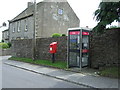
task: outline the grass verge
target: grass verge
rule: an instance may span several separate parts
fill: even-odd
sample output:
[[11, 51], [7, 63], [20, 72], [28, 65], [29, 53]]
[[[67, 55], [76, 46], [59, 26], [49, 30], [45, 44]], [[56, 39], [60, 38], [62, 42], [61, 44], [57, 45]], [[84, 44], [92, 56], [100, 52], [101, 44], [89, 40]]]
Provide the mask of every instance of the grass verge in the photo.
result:
[[[28, 58], [22, 58], [16, 57], [12, 57], [8, 59], [10, 60], [14, 60], [23, 62], [35, 64], [40, 65], [48, 66], [61, 69], [65, 69], [66, 71], [67, 67], [67, 63], [62, 61], [57, 61], [54, 63], [53, 64], [51, 60], [37, 60], [33, 61], [32, 59]], [[118, 67], [105, 67], [105, 68], [99, 71], [99, 75], [102, 76], [110, 77], [115, 78], [120, 78], [120, 69], [119, 71]]]
[[10, 58], [9, 59], [9, 60], [13, 60], [25, 62], [34, 64], [41, 65], [49, 66], [62, 69], [66, 69], [67, 67], [66, 68], [67, 64], [68, 63], [61, 61], [57, 61], [54, 63], [53, 64], [51, 60], [37, 60], [33, 61], [32, 59], [28, 58], [22, 58], [16, 57], [12, 57]]
[[104, 76], [116, 78], [120, 78], [120, 69], [119, 71], [118, 67], [106, 67], [102, 70], [101, 70], [99, 74], [102, 76]]

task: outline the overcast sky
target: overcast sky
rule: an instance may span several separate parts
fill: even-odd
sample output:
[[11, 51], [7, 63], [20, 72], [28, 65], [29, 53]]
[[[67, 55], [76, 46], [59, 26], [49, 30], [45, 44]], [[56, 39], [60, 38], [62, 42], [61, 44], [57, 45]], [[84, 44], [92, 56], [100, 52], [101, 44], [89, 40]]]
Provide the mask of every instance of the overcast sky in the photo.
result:
[[[89, 26], [91, 28], [93, 28], [97, 23], [97, 21], [96, 23], [94, 19], [93, 21], [94, 14], [93, 16], [94, 11], [98, 8], [100, 1], [101, 0], [66, 0], [68, 1], [70, 5], [73, 9], [79, 18], [80, 20], [80, 27], [84, 27]], [[27, 8], [27, 2], [34, 1], [32, 0], [1, 0], [0, 5], [0, 26], [1, 26], [3, 22], [7, 22], [7, 21], [12, 19], [20, 13], [26, 8]], [[0, 41], [1, 39], [1, 31], [7, 28], [8, 27], [4, 28], [5, 27], [1, 28], [0, 29]], [[39, 2], [42, 0], [37, 0], [35, 1]]]

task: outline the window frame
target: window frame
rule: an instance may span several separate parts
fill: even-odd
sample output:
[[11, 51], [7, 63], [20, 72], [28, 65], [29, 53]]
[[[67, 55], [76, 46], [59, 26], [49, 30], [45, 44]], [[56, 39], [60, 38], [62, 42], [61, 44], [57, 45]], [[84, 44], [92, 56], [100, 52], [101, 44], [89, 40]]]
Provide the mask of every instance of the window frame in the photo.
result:
[[15, 23], [13, 23], [12, 28], [13, 29], [12, 32], [15, 33]]
[[21, 30], [21, 21], [18, 21], [17, 24], [17, 32], [20, 32]]
[[27, 18], [24, 22], [25, 22], [25, 24], [24, 29], [26, 33], [28, 30], [28, 22], [27, 24], [28, 20]]

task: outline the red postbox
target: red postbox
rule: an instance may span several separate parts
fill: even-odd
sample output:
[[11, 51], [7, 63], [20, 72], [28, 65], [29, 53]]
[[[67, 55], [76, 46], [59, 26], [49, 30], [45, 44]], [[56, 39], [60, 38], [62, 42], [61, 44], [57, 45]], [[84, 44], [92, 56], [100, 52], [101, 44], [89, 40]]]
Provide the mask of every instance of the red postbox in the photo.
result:
[[57, 51], [57, 44], [59, 43], [55, 42], [52, 42], [50, 45], [50, 47], [49, 52], [52, 53], [56, 53]]

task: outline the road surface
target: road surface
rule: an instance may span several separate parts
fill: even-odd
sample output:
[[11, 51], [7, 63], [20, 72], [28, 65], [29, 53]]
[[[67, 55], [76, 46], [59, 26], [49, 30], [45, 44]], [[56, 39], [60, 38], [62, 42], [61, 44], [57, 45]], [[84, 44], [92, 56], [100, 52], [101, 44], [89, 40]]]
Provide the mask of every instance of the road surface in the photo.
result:
[[[86, 88], [86, 87], [78, 85], [68, 82], [61, 80], [46, 76], [34, 73], [35, 72], [32, 72], [21, 69], [11, 66], [3, 64], [2, 65], [2, 88]], [[5, 58], [1, 59], [4, 60], [3, 63], [5, 60]]]

